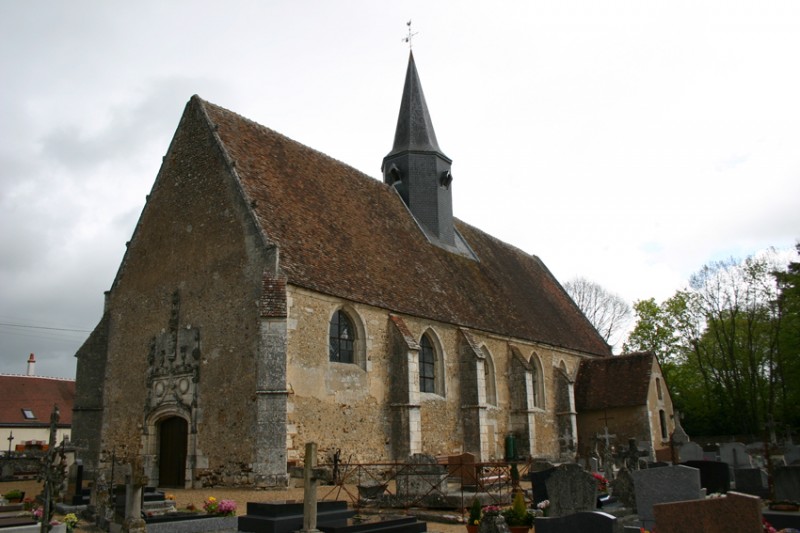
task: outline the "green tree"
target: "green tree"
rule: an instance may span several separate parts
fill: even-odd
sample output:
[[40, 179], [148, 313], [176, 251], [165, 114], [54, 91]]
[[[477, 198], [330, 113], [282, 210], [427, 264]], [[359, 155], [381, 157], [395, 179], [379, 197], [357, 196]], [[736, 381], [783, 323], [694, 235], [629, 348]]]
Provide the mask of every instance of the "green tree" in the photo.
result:
[[[800, 427], [800, 365], [800, 261], [791, 261], [785, 272], [777, 271], [773, 273], [777, 281], [779, 294], [777, 302], [777, 306], [780, 318], [780, 330], [778, 338], [778, 355], [775, 362], [777, 374], [782, 378], [776, 385], [775, 396], [776, 408], [780, 411], [783, 421], [789, 426], [795, 428]], [[800, 242], [796, 246], [797, 254], [800, 258]]]
[[625, 344], [625, 351], [651, 350], [659, 357], [677, 409], [686, 414], [685, 428], [693, 434], [760, 433], [768, 413], [779, 413], [784, 421], [795, 424], [797, 394], [790, 383], [797, 383], [799, 368], [796, 331], [798, 298], [795, 291], [798, 284], [798, 268], [785, 271], [776, 264], [776, 253], [735, 260], [714, 262], [705, 266], [690, 278], [688, 287], [659, 305], [652, 299], [635, 302], [637, 322]]

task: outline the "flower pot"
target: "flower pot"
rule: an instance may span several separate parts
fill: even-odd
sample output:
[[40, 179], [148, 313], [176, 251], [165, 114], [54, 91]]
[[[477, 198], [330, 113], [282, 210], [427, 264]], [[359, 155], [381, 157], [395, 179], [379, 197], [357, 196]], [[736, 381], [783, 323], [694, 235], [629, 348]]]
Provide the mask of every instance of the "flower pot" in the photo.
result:
[[511, 533], [528, 533], [529, 527], [527, 526], [509, 526]]
[[477, 533], [479, 529], [479, 525], [467, 525], [466, 527], [468, 533]]

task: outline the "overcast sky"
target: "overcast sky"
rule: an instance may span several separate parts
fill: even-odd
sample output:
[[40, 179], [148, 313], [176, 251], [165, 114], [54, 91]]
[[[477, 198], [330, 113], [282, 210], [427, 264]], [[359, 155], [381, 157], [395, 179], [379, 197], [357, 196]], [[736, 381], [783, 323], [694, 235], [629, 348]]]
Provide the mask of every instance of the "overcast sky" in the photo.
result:
[[581, 275], [630, 300], [668, 297], [709, 260], [745, 256], [769, 246], [790, 250], [800, 235], [800, 2], [553, 1], [549, 2], [379, 1], [53, 1], [3, 0], [0, 7], [0, 373], [24, 373], [28, 353], [36, 352], [39, 375], [74, 377], [74, 353], [102, 315], [103, 292], [109, 288], [184, 107], [192, 93], [234, 111], [379, 178], [381, 161], [391, 148], [408, 55], [405, 21], [412, 19], [414, 54], [440, 146], [453, 161], [454, 215], [542, 259], [562, 283]]

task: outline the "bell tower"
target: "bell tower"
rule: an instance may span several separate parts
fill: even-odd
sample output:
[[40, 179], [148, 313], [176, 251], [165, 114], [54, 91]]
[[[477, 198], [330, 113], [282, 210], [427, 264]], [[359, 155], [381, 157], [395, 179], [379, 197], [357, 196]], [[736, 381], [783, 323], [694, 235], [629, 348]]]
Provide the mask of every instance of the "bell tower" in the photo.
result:
[[420, 82], [413, 55], [410, 53], [393, 148], [383, 160], [382, 171], [385, 183], [395, 188], [429, 239], [442, 247], [451, 248], [456, 246], [456, 237], [453, 224], [451, 160], [443, 154], [439, 148]]

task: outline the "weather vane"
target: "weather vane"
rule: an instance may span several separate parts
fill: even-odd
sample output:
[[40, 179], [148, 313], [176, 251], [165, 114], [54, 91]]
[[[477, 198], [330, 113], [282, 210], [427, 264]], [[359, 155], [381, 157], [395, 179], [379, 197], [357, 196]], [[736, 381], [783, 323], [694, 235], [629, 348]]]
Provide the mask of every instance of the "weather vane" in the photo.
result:
[[408, 28], [408, 32], [407, 36], [402, 39], [402, 41], [408, 43], [409, 47], [410, 51], [412, 47], [412, 38], [418, 34], [418, 32], [412, 32], [411, 26], [412, 22], [410, 19], [406, 24]]

